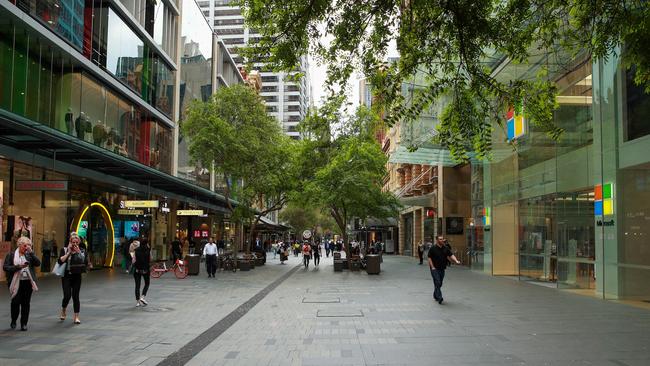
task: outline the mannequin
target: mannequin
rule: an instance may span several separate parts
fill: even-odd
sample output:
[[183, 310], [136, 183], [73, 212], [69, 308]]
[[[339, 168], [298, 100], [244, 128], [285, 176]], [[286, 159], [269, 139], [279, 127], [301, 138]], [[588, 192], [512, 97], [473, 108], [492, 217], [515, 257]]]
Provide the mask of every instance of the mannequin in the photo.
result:
[[74, 127], [74, 118], [73, 113], [71, 108], [68, 108], [68, 109], [64, 117], [66, 128], [67, 133], [71, 135], [73, 135]]
[[86, 120], [86, 116], [84, 112], [81, 112], [78, 118], [76, 119], [75, 124], [76, 133], [78, 138], [84, 140], [85, 140]]

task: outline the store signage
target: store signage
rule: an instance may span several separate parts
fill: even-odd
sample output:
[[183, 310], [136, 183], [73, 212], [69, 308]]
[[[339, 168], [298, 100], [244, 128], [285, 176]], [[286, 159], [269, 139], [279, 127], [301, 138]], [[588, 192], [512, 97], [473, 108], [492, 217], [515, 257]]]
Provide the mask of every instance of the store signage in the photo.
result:
[[490, 208], [488, 207], [484, 207], [483, 212], [483, 225], [485, 226], [489, 226], [491, 225]]
[[597, 216], [610, 215], [614, 215], [614, 185], [611, 183], [606, 183], [608, 184], [596, 185], [594, 189], [594, 214]]
[[118, 211], [118, 215], [144, 215], [144, 211], [139, 209], [119, 209]]
[[303, 238], [306, 239], [310, 239], [312, 235], [311, 231], [309, 230], [304, 230], [302, 234]]
[[179, 216], [200, 216], [204, 214], [204, 211], [202, 210], [177, 210], [176, 213]]
[[170, 211], [169, 205], [167, 201], [163, 201], [160, 207], [161, 212], [165, 213], [169, 213]]
[[46, 200], [44, 205], [48, 208], [63, 208], [74, 207], [78, 207], [80, 203], [78, 200]]
[[68, 191], [68, 181], [60, 180], [51, 180], [47, 181], [37, 180], [16, 180], [15, 185], [15, 190], [18, 191]]
[[124, 205], [123, 208], [158, 208], [159, 206], [159, 201], [157, 200], [142, 200], [138, 201], [124, 201]]
[[518, 138], [522, 136], [526, 133], [527, 127], [526, 119], [524, 117], [524, 108], [522, 102], [518, 102], [508, 108], [506, 116], [506, 121], [507, 139], [510, 141]]

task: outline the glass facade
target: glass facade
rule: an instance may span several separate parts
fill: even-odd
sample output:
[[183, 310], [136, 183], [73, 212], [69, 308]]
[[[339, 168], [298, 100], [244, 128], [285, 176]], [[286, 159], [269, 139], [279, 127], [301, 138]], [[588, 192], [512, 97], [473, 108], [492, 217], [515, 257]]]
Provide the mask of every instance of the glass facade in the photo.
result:
[[[507, 142], [507, 129], [494, 125], [492, 161], [474, 162], [472, 180], [471, 265], [473, 269], [499, 275], [517, 275], [521, 280], [542, 281], [563, 288], [590, 292], [606, 298], [627, 299], [650, 299], [650, 285], [646, 280], [650, 275], [650, 251], [646, 245], [650, 230], [643, 223], [650, 219], [650, 124], [650, 96], [633, 82], [635, 68], [627, 69], [615, 58], [606, 62], [594, 62], [589, 57], [579, 56], [574, 59], [562, 58], [551, 69], [550, 78], [555, 82], [559, 92], [557, 99], [558, 107], [554, 114], [555, 123], [565, 131], [557, 142], [533, 125], [528, 123], [523, 134], [516, 139], [516, 147]], [[550, 65], [543, 55], [526, 65], [507, 65], [495, 76], [501, 80], [531, 78], [541, 65]]]
[[70, 57], [39, 36], [29, 32], [26, 28], [5, 20], [0, 28], [0, 107], [108, 150], [132, 159], [165, 172], [171, 172], [171, 154], [172, 132], [141, 107], [124, 98], [111, 89], [100, 83]]
[[[182, 53], [180, 68], [180, 119], [181, 123], [185, 116], [185, 112], [193, 100], [207, 101], [212, 94], [214, 69], [213, 60], [213, 49], [214, 35], [211, 28], [194, 0], [183, 0], [183, 14], [181, 27]], [[178, 176], [196, 183], [205, 188], [210, 188], [210, 176], [207, 170], [190, 164], [187, 139], [181, 136], [178, 151]]]

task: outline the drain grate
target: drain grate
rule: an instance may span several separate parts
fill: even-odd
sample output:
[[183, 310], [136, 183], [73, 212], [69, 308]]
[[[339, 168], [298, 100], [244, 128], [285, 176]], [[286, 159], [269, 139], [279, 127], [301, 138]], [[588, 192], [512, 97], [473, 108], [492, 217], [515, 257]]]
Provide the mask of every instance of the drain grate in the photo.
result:
[[175, 310], [173, 308], [165, 307], [154, 307], [149, 306], [142, 308], [142, 311], [149, 312], [166, 312]]
[[364, 313], [360, 310], [356, 310], [334, 309], [324, 309], [317, 311], [317, 317], [364, 317]]
[[307, 297], [303, 298], [302, 303], [340, 303], [340, 298], [336, 297]]

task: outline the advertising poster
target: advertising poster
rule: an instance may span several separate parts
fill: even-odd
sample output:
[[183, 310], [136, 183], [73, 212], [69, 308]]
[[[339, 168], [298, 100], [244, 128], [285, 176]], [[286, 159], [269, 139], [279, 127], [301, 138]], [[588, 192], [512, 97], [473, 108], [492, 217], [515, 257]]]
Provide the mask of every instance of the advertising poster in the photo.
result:
[[89, 223], [87, 222], [89, 221], [81, 221], [80, 223], [78, 233], [77, 231], [78, 236], [85, 238], [87, 237], [87, 232]]
[[124, 235], [127, 239], [138, 238], [140, 233], [140, 225], [138, 221], [124, 221]]
[[120, 239], [123, 235], [123, 230], [122, 221], [120, 220], [115, 220], [117, 221], [113, 221], [114, 231], [114, 243], [117, 247], [120, 243]]
[[17, 237], [25, 236], [33, 240], [32, 218], [28, 216], [15, 216], [15, 225], [14, 238], [19, 238]]

